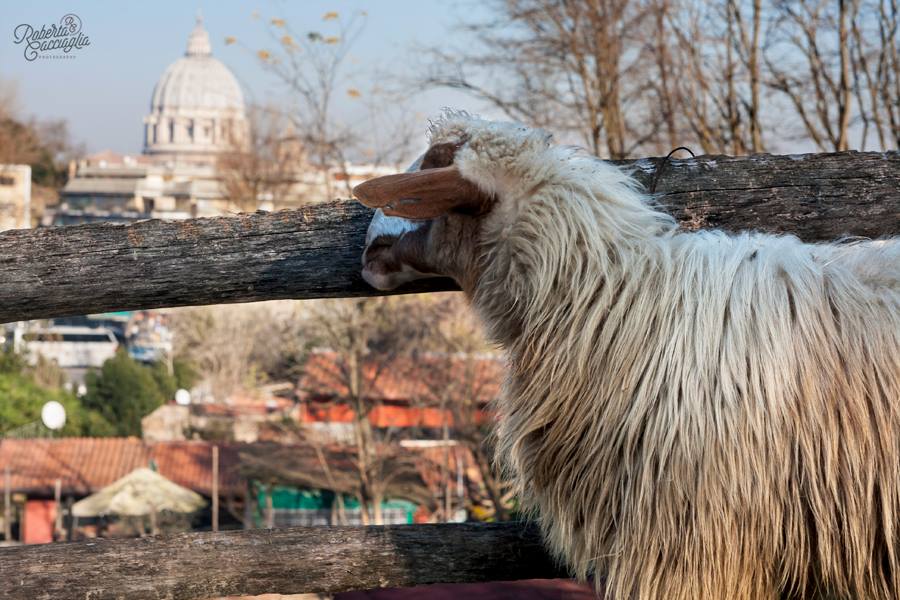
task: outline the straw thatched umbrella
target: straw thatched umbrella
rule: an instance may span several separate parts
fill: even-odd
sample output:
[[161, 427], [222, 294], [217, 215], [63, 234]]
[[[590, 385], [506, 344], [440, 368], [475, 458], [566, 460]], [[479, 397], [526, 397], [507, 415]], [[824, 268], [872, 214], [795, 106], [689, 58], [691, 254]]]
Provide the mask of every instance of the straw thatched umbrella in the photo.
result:
[[153, 534], [157, 533], [156, 516], [161, 511], [168, 511], [180, 513], [190, 513], [204, 507], [206, 503], [203, 497], [193, 491], [172, 482], [153, 470], [146, 468], [139, 468], [97, 492], [72, 505], [72, 516], [77, 517], [92, 517], [113, 514], [121, 516], [141, 516], [150, 515]]

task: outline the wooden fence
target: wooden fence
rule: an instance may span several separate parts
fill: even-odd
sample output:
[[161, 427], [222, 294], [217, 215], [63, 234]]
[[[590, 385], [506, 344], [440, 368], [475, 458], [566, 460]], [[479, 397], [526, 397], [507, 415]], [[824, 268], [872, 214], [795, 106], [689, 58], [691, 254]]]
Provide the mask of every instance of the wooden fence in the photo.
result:
[[[445, 582], [470, 582], [559, 576], [561, 572], [544, 552], [534, 525], [512, 523], [488, 525], [462, 524], [344, 528], [301, 528], [214, 533], [195, 533], [139, 539], [89, 541], [38, 546], [0, 548], [0, 598], [68, 599], [143, 598], [197, 599], [229, 594], [321, 592]], [[377, 295], [359, 277], [361, 252], [370, 211], [348, 200], [291, 210], [172, 222], [149, 221], [127, 225], [96, 224], [0, 233], [0, 322], [107, 311], [267, 300]], [[842, 153], [792, 156], [708, 157], [686, 160], [643, 159], [630, 164], [644, 184], [655, 188], [658, 202], [689, 228], [719, 227], [793, 233], [810, 242], [847, 236], [877, 237], [900, 233], [900, 153]], [[403, 293], [454, 290], [452, 281], [432, 280], [407, 287]]]

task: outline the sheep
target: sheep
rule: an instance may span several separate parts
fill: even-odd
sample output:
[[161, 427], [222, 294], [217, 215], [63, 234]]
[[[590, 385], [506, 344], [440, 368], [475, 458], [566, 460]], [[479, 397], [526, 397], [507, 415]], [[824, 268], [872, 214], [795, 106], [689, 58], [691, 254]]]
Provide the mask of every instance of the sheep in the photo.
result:
[[362, 277], [384, 291], [414, 279], [439, 275], [455, 279], [479, 314], [489, 337], [505, 350], [510, 367], [498, 405], [497, 453], [515, 486], [522, 506], [536, 516], [549, 549], [581, 579], [591, 577], [615, 599], [900, 598], [900, 238], [844, 243], [807, 244], [790, 235], [680, 230], [673, 218], [658, 209], [624, 170], [576, 149], [553, 145], [548, 134], [516, 124], [485, 121], [463, 113], [447, 113], [430, 127], [430, 148], [408, 172], [367, 181], [353, 191], [364, 204], [378, 209], [367, 236]]

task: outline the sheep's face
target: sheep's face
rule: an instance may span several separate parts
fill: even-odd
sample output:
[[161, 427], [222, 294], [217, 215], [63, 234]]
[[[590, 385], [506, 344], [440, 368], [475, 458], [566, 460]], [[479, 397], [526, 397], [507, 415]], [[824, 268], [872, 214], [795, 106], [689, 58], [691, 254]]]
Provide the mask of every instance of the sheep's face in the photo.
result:
[[355, 187], [354, 194], [363, 204], [378, 209], [369, 227], [363, 259], [363, 278], [376, 289], [389, 290], [413, 280], [439, 276], [452, 277], [465, 291], [471, 291], [479, 276], [477, 259], [485, 228], [499, 230], [535, 188], [541, 173], [532, 167], [549, 147], [549, 135], [517, 124], [489, 122], [462, 115], [450, 115], [439, 122], [432, 130], [431, 147], [405, 173], [376, 178]]
[[477, 243], [480, 220], [493, 206], [493, 197], [483, 192], [473, 183], [463, 178], [453, 162], [461, 141], [436, 143], [403, 174], [376, 178], [354, 188], [354, 195], [368, 206], [378, 208], [369, 226], [363, 260], [363, 277], [372, 286], [381, 290], [389, 290], [416, 279], [445, 276], [453, 278], [465, 289], [469, 288], [477, 275], [474, 271], [474, 249]]

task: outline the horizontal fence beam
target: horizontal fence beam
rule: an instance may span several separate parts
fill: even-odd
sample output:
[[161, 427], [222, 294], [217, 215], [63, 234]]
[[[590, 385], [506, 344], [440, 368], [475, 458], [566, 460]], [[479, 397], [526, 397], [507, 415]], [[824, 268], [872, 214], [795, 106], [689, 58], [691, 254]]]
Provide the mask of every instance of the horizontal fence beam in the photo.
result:
[[[0, 322], [111, 311], [294, 298], [346, 297], [379, 295], [360, 278], [360, 258], [371, 211], [351, 201], [337, 201], [291, 210], [179, 221], [145, 221], [129, 225], [97, 224], [0, 232]], [[643, 159], [626, 164], [649, 190], [655, 187], [660, 204], [689, 228], [719, 227], [732, 230], [751, 229], [793, 233], [806, 240], [828, 240], [844, 235], [875, 237], [897, 233], [900, 228], [900, 153], [840, 153], [790, 156], [708, 157], [686, 160]], [[454, 289], [453, 283], [444, 279], [411, 284], [400, 292], [441, 291]]]
[[537, 528], [519, 523], [494, 524], [453, 524], [368, 527], [317, 527], [206, 533], [191, 533], [135, 539], [99, 539], [79, 542], [0, 548], [0, 598], [26, 598], [36, 600], [174, 599], [191, 600], [233, 595], [288, 594], [308, 592], [336, 593], [342, 591], [439, 583], [460, 583], [565, 577], [543, 549]]

